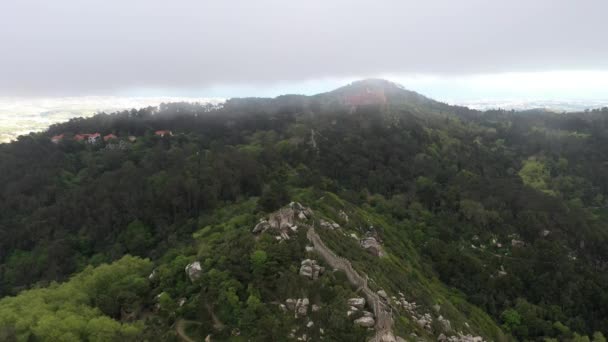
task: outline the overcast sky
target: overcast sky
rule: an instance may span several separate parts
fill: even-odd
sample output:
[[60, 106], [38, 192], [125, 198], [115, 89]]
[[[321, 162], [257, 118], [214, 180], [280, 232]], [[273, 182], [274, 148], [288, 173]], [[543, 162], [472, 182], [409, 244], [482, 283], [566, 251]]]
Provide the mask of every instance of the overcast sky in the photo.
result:
[[407, 87], [440, 98], [463, 98], [532, 96], [586, 98], [608, 98], [608, 0], [419, 0], [373, 1], [339, 0], [276, 1], [128, 0], [0, 0], [0, 96], [76, 96], [80, 95], [207, 96], [274, 95], [281, 92], [310, 93], [330, 88], [342, 82], [365, 77], [385, 77], [401, 82]]

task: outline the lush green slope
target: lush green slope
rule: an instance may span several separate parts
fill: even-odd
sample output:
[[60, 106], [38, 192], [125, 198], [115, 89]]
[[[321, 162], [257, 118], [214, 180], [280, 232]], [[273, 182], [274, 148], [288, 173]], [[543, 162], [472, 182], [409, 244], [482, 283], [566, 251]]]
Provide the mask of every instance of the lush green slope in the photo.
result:
[[[312, 319], [326, 323], [326, 338], [352, 341], [367, 336], [340, 313], [353, 290], [340, 274], [328, 274], [308, 284], [296, 272], [305, 253], [305, 235], [281, 244], [264, 235], [257, 239], [250, 232], [259, 218], [294, 199], [313, 208], [317, 214], [344, 225], [340, 231], [319, 231], [328, 245], [392, 296], [400, 291], [432, 314], [436, 303], [455, 329], [501, 339], [497, 325], [517, 339], [567, 338], [608, 331], [608, 300], [606, 199], [608, 195], [608, 110], [569, 114], [494, 112], [482, 113], [439, 103], [377, 79], [311, 97], [285, 96], [274, 99], [234, 99], [221, 108], [184, 104], [177, 104], [75, 120], [51, 127], [48, 133], [30, 135], [0, 146], [0, 295], [14, 295], [31, 286], [44, 286], [95, 265], [116, 260], [127, 254], [151, 258], [159, 275], [139, 297], [137, 320], [149, 319], [138, 339], [175, 338], [174, 322], [184, 318], [201, 324], [184, 324], [189, 334], [227, 336], [236, 328], [242, 336], [260, 340], [284, 339], [299, 322], [288, 319], [273, 302], [302, 297], [303, 293], [318, 293], [327, 308]], [[137, 137], [136, 142], [87, 144], [72, 141], [71, 134], [91, 132]], [[380, 238], [388, 255], [378, 259], [361, 250], [350, 234], [362, 236], [372, 230]], [[412, 332], [433, 339], [439, 330], [423, 330], [405, 314], [396, 320], [395, 331], [403, 337]], [[201, 261], [205, 275], [196, 284], [189, 281], [183, 268], [195, 259]], [[349, 98], [366, 99], [363, 94], [383, 94], [379, 103], [352, 105]], [[213, 329], [211, 313], [228, 328], [219, 333]], [[172, 129], [174, 136], [161, 138], [152, 134], [156, 129]], [[121, 315], [89, 302], [111, 318], [121, 321]], [[67, 138], [55, 146], [48, 137], [65, 132]], [[347, 225], [337, 213], [342, 209], [352, 218]], [[178, 306], [181, 297], [187, 298], [186, 305]]]
[[[118, 340], [135, 341], [144, 328], [143, 322], [125, 323], [133, 320], [127, 317], [134, 316], [142, 308], [143, 300], [150, 289], [146, 276], [150, 271], [152, 266], [149, 260], [126, 256], [110, 265], [102, 265], [96, 268], [89, 267], [63, 284], [53, 284], [49, 287], [24, 291], [16, 297], [8, 297], [0, 300], [0, 340], [5, 341], [114, 341]], [[122, 318], [124, 322], [120, 323], [112, 318]]]

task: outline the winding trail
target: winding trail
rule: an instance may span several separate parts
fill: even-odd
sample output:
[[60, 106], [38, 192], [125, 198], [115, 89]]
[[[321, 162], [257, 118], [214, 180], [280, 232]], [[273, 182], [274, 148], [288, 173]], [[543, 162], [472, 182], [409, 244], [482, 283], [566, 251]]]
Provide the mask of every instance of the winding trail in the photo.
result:
[[392, 329], [394, 323], [391, 308], [381, 299], [379, 295], [370, 289], [367, 282], [367, 276], [363, 277], [353, 268], [350, 261], [337, 255], [331, 250], [324, 243], [313, 227], [309, 225], [304, 225], [308, 228], [307, 235], [308, 240], [312, 243], [315, 249], [328, 265], [345, 273], [350, 283], [357, 288], [357, 292], [361, 291], [370, 305], [375, 316], [375, 336], [370, 340], [374, 342], [392, 342], [396, 341]]
[[210, 305], [207, 304], [206, 307], [212, 319], [214, 329], [219, 331], [223, 330], [225, 326], [217, 317], [212, 309]]
[[197, 342], [197, 341], [188, 336], [186, 332], [185, 331], [186, 324], [201, 324], [201, 323], [194, 321], [187, 320], [183, 319], [179, 319], [176, 323], [176, 331], [178, 335], [183, 341], [188, 342]]

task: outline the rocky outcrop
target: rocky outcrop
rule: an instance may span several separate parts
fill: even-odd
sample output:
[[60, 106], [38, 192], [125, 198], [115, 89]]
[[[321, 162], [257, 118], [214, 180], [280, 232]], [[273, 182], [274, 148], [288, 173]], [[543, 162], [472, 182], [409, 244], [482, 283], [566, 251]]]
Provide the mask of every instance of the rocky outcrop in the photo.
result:
[[290, 204], [272, 213], [266, 218], [261, 219], [259, 223], [252, 229], [252, 232], [258, 234], [268, 231], [272, 231], [276, 234], [277, 240], [286, 240], [290, 238], [290, 234], [298, 230], [298, 221], [305, 221], [312, 217], [313, 211], [297, 202], [291, 202]]
[[290, 299], [286, 299], [285, 304], [288, 310], [293, 311], [294, 311], [296, 306], [297, 301], [296, 299], [288, 298]]
[[447, 337], [445, 341], [448, 342], [482, 342], [485, 340], [480, 336], [473, 336], [469, 334], [466, 335], [461, 332], [458, 332], [457, 335]]
[[199, 279], [202, 274], [202, 269], [201, 265], [199, 261], [196, 261], [189, 264], [185, 267], [185, 271], [191, 281], [193, 282]]
[[349, 222], [349, 218], [347, 214], [342, 210], [340, 210], [339, 215], [342, 220], [345, 220], [343, 221], [347, 223]]
[[354, 321], [354, 323], [362, 327], [370, 328], [374, 326], [375, 325], [375, 321], [373, 317], [366, 316], [362, 316]]
[[182, 297], [182, 299], [181, 297], [178, 301], [178, 306], [181, 307], [186, 303], [187, 299]]
[[[309, 305], [310, 303], [308, 298], [301, 298], [297, 299], [289, 298], [286, 299], [284, 307], [285, 307], [284, 311], [290, 312], [294, 312], [295, 318], [303, 317], [307, 316], [308, 312]], [[284, 304], [280, 304], [280, 306]]]
[[255, 233], [261, 233], [271, 228], [270, 224], [269, 223], [266, 219], [261, 219], [259, 223], [253, 228], [252, 232]]
[[382, 247], [375, 237], [371, 236], [367, 236], [369, 237], [362, 238], [360, 241], [360, 246], [373, 255], [376, 256], [380, 257], [384, 255], [382, 248]]
[[512, 238], [511, 243], [512, 247], [519, 248], [523, 247], [525, 246], [525, 242], [521, 240], [513, 239]]
[[319, 275], [323, 273], [325, 268], [319, 265], [318, 265], [316, 260], [306, 259], [302, 261], [301, 266], [299, 272], [300, 275], [303, 276], [310, 278], [312, 280], [314, 280], [318, 279]]
[[452, 330], [451, 326], [451, 322], [447, 319], [440, 315], [437, 319], [441, 326], [443, 331], [445, 332], [449, 332]]
[[431, 325], [433, 321], [433, 319], [431, 315], [427, 313], [417, 319], [416, 323], [422, 328], [423, 328], [429, 331], [431, 330]]
[[[430, 313], [421, 314], [418, 310], [418, 305], [414, 302], [408, 302], [405, 298], [403, 293], [399, 292], [399, 298], [395, 297], [391, 298], [397, 308], [403, 309], [412, 319], [419, 327], [428, 330], [426, 331], [431, 331], [432, 329], [433, 318]], [[433, 307], [435, 311], [439, 311], [440, 307], [436, 304], [437, 308]]]
[[393, 299], [396, 303], [397, 306], [403, 309], [408, 313], [411, 315], [417, 315], [417, 304], [414, 302], [408, 302], [402, 295], [402, 297], [398, 299], [394, 297], [393, 298]]
[[355, 297], [357, 298], [352, 298], [348, 299], [347, 303], [348, 305], [356, 308], [357, 309], [363, 309], [365, 306], [366, 302], [365, 298], [359, 297]]
[[298, 299], [295, 305], [295, 318], [307, 316], [309, 304], [309, 299], [307, 298], [300, 298], [302, 299]]
[[340, 226], [338, 223], [332, 222], [327, 221], [323, 219], [320, 219], [319, 222], [319, 226], [322, 228], [333, 230], [334, 229], [340, 228]]

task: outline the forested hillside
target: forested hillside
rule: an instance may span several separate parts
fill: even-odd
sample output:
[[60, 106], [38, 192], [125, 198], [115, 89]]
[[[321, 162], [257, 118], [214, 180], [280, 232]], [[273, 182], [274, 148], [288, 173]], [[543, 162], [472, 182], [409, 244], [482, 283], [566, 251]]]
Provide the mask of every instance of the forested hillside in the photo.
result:
[[[73, 120], [0, 146], [0, 297], [0, 340], [14, 341], [201, 340], [210, 334], [214, 340], [255, 341], [311, 340], [358, 341], [375, 336], [372, 327], [354, 323], [373, 308], [353, 310], [349, 300], [363, 295], [343, 271], [334, 271], [307, 241], [307, 227], [314, 227], [327, 246], [367, 277], [370, 290], [384, 292], [394, 320], [393, 332], [404, 339], [457, 341], [480, 336], [485, 340], [603, 340], [608, 328], [608, 108], [582, 113], [516, 112], [499, 110], [482, 112], [442, 104], [383, 80], [366, 80], [316, 96], [287, 95], [272, 99], [259, 98], [233, 99], [220, 106], [179, 103]], [[297, 219], [297, 230], [253, 229], [295, 200], [313, 213]], [[90, 143], [73, 139], [84, 132], [115, 136]], [[311, 305], [304, 315], [286, 299], [304, 300]], [[302, 275], [302, 266], [326, 268], [316, 276]]]

